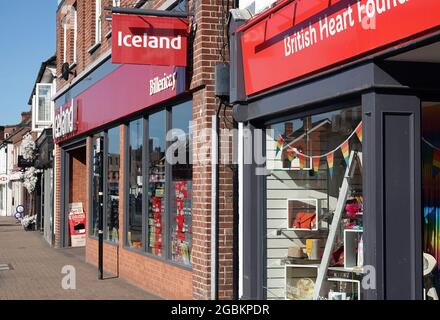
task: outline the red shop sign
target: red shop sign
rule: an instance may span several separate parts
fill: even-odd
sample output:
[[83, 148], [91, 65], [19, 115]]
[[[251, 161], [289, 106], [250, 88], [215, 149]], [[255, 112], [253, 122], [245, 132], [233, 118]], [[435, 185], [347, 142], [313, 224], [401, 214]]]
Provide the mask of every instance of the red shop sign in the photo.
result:
[[440, 0], [332, 0], [304, 0], [300, 1], [285, 1], [263, 16], [257, 17], [239, 30], [243, 31], [242, 40], [245, 86], [247, 95], [251, 95], [273, 87], [361, 57], [395, 45], [399, 45], [438, 29], [440, 25]]
[[118, 64], [140, 64], [170, 66], [181, 66], [183, 67], [187, 65], [187, 40], [189, 33], [189, 26], [188, 19], [164, 17], [156, 17], [132, 15], [120, 14], [114, 14], [112, 18], [112, 62]]

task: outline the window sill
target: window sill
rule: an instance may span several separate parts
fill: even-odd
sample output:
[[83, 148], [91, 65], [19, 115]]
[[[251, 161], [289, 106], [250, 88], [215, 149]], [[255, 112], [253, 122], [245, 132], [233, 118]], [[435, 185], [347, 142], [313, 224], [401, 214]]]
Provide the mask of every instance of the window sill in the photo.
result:
[[73, 62], [69, 67], [70, 70], [74, 69], [77, 65], [77, 62]]
[[[117, 247], [119, 246], [119, 242], [115, 242], [108, 240], [104, 239], [103, 241], [104, 243], [112, 246]], [[97, 237], [93, 235], [89, 235], [89, 239], [91, 239], [97, 241], [99, 240], [98, 237]]]
[[168, 265], [174, 266], [184, 270], [192, 272], [193, 270], [192, 266], [186, 266], [175, 262], [171, 260], [165, 259], [166, 258], [156, 256], [150, 253], [146, 252], [142, 249], [131, 248], [131, 247], [124, 245], [123, 248], [124, 249], [128, 251], [136, 253], [141, 255], [145, 257], [153, 259]]
[[91, 47], [88, 49], [88, 53], [91, 54], [92, 54], [101, 46], [101, 42], [98, 42], [96, 43]]
[[108, 39], [112, 37], [112, 30], [111, 30], [105, 34], [105, 38]]

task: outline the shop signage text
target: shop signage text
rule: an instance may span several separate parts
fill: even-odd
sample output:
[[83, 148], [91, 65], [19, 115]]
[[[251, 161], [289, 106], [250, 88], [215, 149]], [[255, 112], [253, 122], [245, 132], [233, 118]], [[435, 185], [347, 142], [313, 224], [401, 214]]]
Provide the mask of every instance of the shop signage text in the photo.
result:
[[55, 121], [54, 138], [58, 141], [63, 138], [70, 134], [74, 134], [77, 129], [77, 107], [76, 102], [75, 104], [73, 100], [65, 106], [55, 109]]
[[[332, 5], [328, 6], [329, 0], [316, 1], [315, 7], [304, 1], [297, 1], [281, 6], [270, 15], [255, 24], [242, 27], [242, 38], [245, 86], [247, 95], [252, 95], [280, 84], [306, 76], [384, 49], [393, 45], [398, 45], [432, 31], [440, 27], [440, 1], [436, 0], [347, 0], [331, 1]], [[271, 73], [266, 72], [269, 64]], [[291, 20], [285, 18], [291, 16]]]
[[151, 96], [166, 90], [175, 90], [176, 83], [177, 79], [177, 72], [173, 72], [172, 74], [164, 74], [163, 77], [155, 77], [154, 79], [150, 80], [150, 96]]
[[156, 17], [118, 14], [114, 14], [112, 18], [112, 29], [115, 36], [112, 41], [112, 59], [113, 63], [124, 64], [140, 64], [170, 66], [187, 66], [187, 41], [189, 28], [189, 24], [187, 19], [165, 17]]

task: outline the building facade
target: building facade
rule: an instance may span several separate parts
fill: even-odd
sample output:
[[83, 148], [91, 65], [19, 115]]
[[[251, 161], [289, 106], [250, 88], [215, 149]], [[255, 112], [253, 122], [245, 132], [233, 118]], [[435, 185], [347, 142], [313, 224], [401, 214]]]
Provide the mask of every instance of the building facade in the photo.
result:
[[[98, 265], [99, 259], [98, 245], [99, 229], [103, 230], [104, 243], [103, 256], [103, 269], [159, 296], [170, 299], [232, 299], [236, 293], [233, 248], [234, 244], [233, 170], [229, 165], [213, 165], [199, 161], [168, 163], [166, 152], [168, 147], [177, 142], [177, 154], [186, 159], [199, 159], [202, 153], [211, 158], [211, 141], [202, 134], [212, 131], [219, 102], [215, 95], [214, 76], [215, 66], [228, 60], [226, 25], [227, 13], [233, 4], [227, 1], [106, 1], [65, 0], [60, 2], [57, 14], [57, 77], [54, 132], [55, 143], [55, 225], [55, 247], [85, 245], [86, 262]], [[111, 11], [105, 10], [108, 6], [136, 9], [152, 9], [164, 11], [189, 13], [187, 67], [116, 64], [112, 63], [112, 35]], [[231, 109], [225, 110], [216, 120], [223, 127], [232, 119]], [[230, 144], [219, 143], [218, 149], [225, 155], [231, 154]], [[73, 223], [72, 214], [85, 214], [86, 221]], [[167, 140], [167, 132], [177, 132], [171, 138]], [[103, 216], [101, 229], [99, 215], [101, 209]], [[170, 86], [161, 85], [166, 80]]]

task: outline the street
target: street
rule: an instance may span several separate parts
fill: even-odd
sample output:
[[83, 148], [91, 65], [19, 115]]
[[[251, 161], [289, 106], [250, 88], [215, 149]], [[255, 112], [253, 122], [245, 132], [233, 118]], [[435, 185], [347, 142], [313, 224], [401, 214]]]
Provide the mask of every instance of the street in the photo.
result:
[[[50, 248], [44, 241], [39, 232], [25, 232], [20, 224], [16, 224], [15, 219], [11, 218], [0, 217], [0, 300], [18, 299], [23, 300], [29, 299], [34, 300], [50, 299], [67, 300], [106, 300], [110, 299], [151, 300], [158, 298], [129, 284], [123, 280], [107, 275], [107, 279], [100, 282], [97, 278], [97, 269], [93, 266], [85, 263], [82, 252], [85, 248], [56, 249]], [[76, 290], [63, 290], [62, 285], [62, 279], [67, 275], [61, 273], [62, 267], [70, 265], [76, 269]]]

